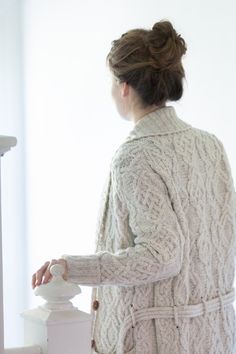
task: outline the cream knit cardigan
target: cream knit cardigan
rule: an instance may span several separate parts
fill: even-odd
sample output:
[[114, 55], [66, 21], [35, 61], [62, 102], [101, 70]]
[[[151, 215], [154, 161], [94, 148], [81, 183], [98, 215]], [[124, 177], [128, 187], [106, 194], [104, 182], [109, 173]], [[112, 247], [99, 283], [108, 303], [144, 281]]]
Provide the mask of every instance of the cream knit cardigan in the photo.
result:
[[[236, 195], [229, 162], [222, 143], [215, 135], [192, 126], [178, 117], [173, 106], [167, 106], [145, 115], [134, 126], [129, 135], [114, 154], [102, 195], [100, 212], [98, 216], [95, 253], [90, 255], [62, 255], [68, 262], [70, 281], [93, 287], [92, 292], [91, 311], [94, 320], [92, 337], [95, 341], [95, 346], [91, 353], [108, 354], [227, 354], [236, 353], [236, 327], [232, 296], [235, 265], [236, 243]], [[221, 308], [210, 310], [210, 304], [206, 302], [213, 299], [218, 303], [220, 298]], [[99, 304], [98, 310], [94, 310], [92, 305], [95, 298]], [[185, 315], [181, 317], [181, 307]], [[161, 315], [163, 311], [170, 316]], [[204, 313], [196, 308], [206, 310]], [[192, 310], [194, 304], [199, 304]], [[195, 317], [189, 314], [195, 312]]]

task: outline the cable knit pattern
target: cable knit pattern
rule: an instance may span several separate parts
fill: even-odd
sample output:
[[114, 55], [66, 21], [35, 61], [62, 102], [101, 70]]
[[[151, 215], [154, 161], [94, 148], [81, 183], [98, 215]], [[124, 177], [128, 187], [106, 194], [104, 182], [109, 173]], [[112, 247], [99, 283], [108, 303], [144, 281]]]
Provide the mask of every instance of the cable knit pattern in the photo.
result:
[[[61, 256], [68, 261], [69, 280], [78, 284], [92, 286], [91, 311], [93, 315], [93, 329], [92, 338], [96, 341], [92, 353], [108, 354], [236, 354], [236, 328], [235, 313], [232, 302], [223, 305], [222, 296], [232, 292], [235, 268], [236, 244], [236, 194], [228, 158], [222, 143], [215, 135], [192, 126], [178, 117], [173, 106], [167, 106], [147, 114], [136, 123], [128, 136], [114, 154], [101, 197], [100, 211], [98, 215], [94, 254], [85, 256], [69, 255]], [[221, 299], [220, 308], [191, 317], [181, 317], [178, 311], [182, 306], [202, 304], [202, 308], [207, 309], [207, 300]], [[160, 311], [171, 307], [173, 313], [170, 317], [160, 316]], [[98, 309], [94, 310], [92, 304], [95, 299], [100, 303]]]

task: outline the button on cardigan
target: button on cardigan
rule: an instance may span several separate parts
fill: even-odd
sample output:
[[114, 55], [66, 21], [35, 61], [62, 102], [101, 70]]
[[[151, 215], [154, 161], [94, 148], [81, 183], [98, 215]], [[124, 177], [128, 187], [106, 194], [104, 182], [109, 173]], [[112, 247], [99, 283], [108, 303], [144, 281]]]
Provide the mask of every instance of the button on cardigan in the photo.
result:
[[[102, 194], [95, 239], [95, 253], [88, 255], [62, 255], [68, 261], [69, 281], [92, 287], [91, 312], [93, 316], [93, 326], [92, 339], [97, 343], [92, 353], [107, 354], [180, 354], [236, 353], [236, 325], [232, 296], [235, 267], [236, 243], [236, 194], [230, 166], [226, 152], [222, 143], [214, 134], [195, 127], [179, 118], [173, 106], [166, 106], [149, 113], [136, 122], [129, 134], [116, 151], [112, 159]], [[179, 316], [181, 307], [193, 308], [189, 305], [197, 305], [198, 313], [194, 316]], [[215, 303], [215, 307], [203, 313], [199, 310], [201, 305], [207, 307], [207, 303]], [[160, 317], [165, 308], [173, 309], [173, 316]], [[98, 301], [99, 309], [93, 308], [94, 301]], [[149, 314], [149, 319], [144, 316], [138, 314]], [[222, 306], [216, 307], [219, 299]]]

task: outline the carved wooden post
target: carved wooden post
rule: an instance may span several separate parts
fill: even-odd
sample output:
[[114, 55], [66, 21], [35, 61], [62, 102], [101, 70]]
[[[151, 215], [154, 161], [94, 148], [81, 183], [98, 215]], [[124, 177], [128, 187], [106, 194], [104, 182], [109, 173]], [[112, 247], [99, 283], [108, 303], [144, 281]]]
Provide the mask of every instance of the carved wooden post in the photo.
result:
[[[1, 160], [0, 162], [0, 354], [4, 354], [4, 326], [3, 305], [3, 274], [2, 265], [3, 267], [2, 260], [2, 228], [1, 221], [2, 223], [1, 216]], [[2, 157], [6, 151], [7, 152], [11, 147], [15, 146], [17, 141], [15, 137], [0, 136], [0, 156]]]
[[35, 295], [40, 295], [47, 301], [42, 305], [35, 309], [29, 310], [22, 313], [24, 321], [25, 345], [39, 345], [42, 350], [42, 354], [91, 354], [91, 335], [92, 315], [81, 311], [74, 307], [69, 300], [81, 292], [80, 286], [65, 281], [62, 277], [64, 270], [63, 265], [56, 264], [51, 267], [50, 271], [53, 277], [49, 283], [41, 285], [35, 289]]

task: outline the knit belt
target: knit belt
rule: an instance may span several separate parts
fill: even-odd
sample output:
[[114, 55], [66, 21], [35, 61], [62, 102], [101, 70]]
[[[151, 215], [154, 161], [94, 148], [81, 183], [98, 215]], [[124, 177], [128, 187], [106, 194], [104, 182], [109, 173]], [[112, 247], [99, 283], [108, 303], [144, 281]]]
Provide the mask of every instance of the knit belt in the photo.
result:
[[133, 329], [138, 321], [154, 319], [155, 318], [173, 318], [177, 329], [179, 326], [178, 318], [190, 318], [199, 316], [214, 311], [221, 309], [223, 311], [224, 307], [234, 302], [235, 296], [235, 291], [234, 289], [228, 293], [224, 295], [219, 294], [216, 298], [209, 300], [202, 300], [202, 302], [193, 305], [167, 306], [163, 306], [151, 307], [134, 310], [132, 303], [130, 306], [130, 313], [125, 318], [121, 326], [118, 339], [117, 350], [116, 354], [124, 354], [124, 342], [127, 331], [132, 327]]

